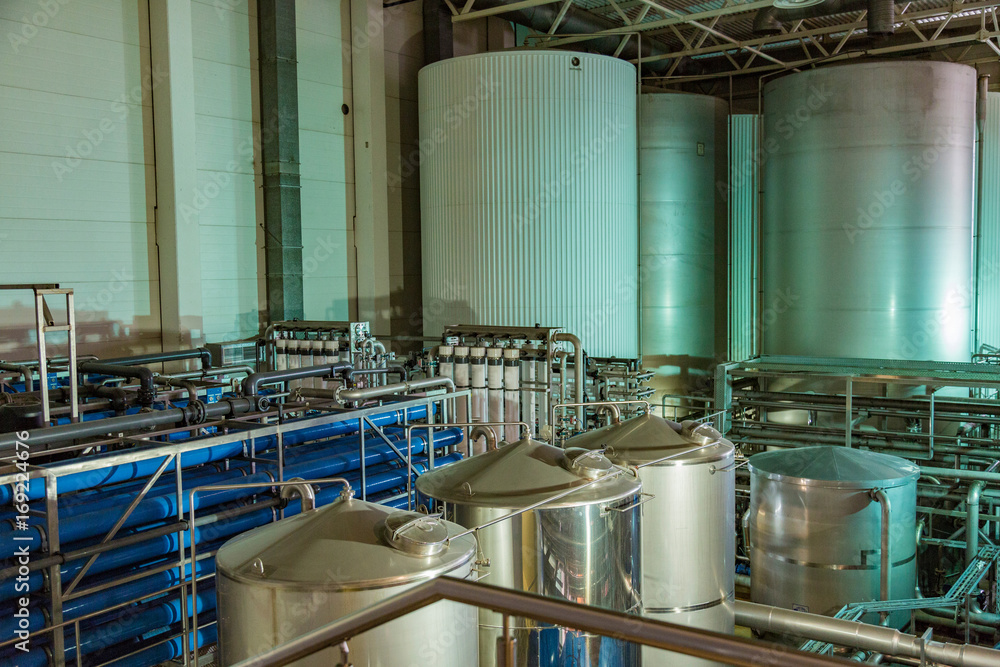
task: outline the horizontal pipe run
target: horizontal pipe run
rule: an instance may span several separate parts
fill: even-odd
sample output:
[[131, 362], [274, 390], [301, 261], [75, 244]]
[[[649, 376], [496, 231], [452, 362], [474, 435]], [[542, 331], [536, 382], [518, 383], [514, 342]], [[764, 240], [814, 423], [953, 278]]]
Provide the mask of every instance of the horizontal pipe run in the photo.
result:
[[122, 378], [135, 379], [139, 381], [138, 402], [142, 407], [151, 407], [156, 394], [154, 373], [149, 369], [142, 366], [126, 366], [96, 361], [85, 361], [78, 364], [77, 368], [80, 373], [96, 374]]
[[405, 393], [422, 389], [442, 387], [448, 392], [455, 392], [455, 383], [448, 377], [433, 377], [410, 381], [358, 389], [341, 389], [336, 391], [340, 400], [344, 402], [357, 402], [399, 393]]
[[[774, 392], [733, 390], [733, 399], [741, 399], [771, 401], [785, 401], [803, 404], [846, 406], [846, 397], [828, 394], [808, 394], [792, 392]], [[897, 399], [854, 395], [851, 400], [853, 408], [863, 407], [929, 411], [930, 400]], [[942, 400], [934, 400], [935, 411], [980, 414], [1000, 417], [1000, 405], [995, 401], [969, 402]]]
[[273, 383], [318, 377], [334, 376], [345, 370], [353, 370], [353, 365], [346, 363], [339, 362], [322, 365], [260, 372], [249, 375], [243, 382], [242, 388], [244, 396], [250, 397], [258, 395], [261, 385]]
[[1000, 662], [1000, 651], [967, 644], [962, 645], [933, 641], [924, 641], [919, 637], [891, 628], [835, 618], [742, 601], [735, 601], [736, 623], [759, 631], [786, 634], [885, 654], [920, 658], [924, 649], [929, 660], [954, 667], [996, 667]]
[[200, 359], [202, 369], [211, 369], [213, 361], [210, 350], [203, 347], [186, 350], [169, 351], [108, 359], [103, 359], [101, 363], [126, 366], [143, 365], [190, 359]]
[[[133, 431], [158, 426], [168, 426], [195, 419], [197, 412], [191, 405], [186, 407], [160, 410], [93, 421], [55, 426], [29, 431], [27, 438], [19, 439], [16, 433], [8, 433], [0, 434], [0, 455], [9, 456], [14, 453], [18, 442], [26, 443], [31, 449], [87, 438]], [[256, 409], [256, 401], [244, 398], [232, 398], [205, 405], [205, 419], [224, 418], [246, 414]]]
[[[70, 543], [105, 534], [114, 526], [120, 516], [120, 512], [109, 512], [106, 508], [70, 516], [60, 522], [59, 542]], [[361, 464], [361, 455], [358, 450], [336, 454], [325, 458], [312, 459], [287, 465], [283, 468], [287, 477], [301, 477], [307, 479], [330, 476], [359, 468]], [[175, 492], [142, 499], [121, 527], [128, 528], [165, 520], [177, 515], [179, 511], [188, 512], [186, 494], [179, 509]], [[243, 477], [243, 471], [238, 471], [238, 476], [230, 473], [220, 473], [217, 480], [237, 480], [244, 484], [258, 484], [261, 489], [236, 489], [224, 491], [212, 491], [194, 495], [195, 508], [206, 508], [249, 497], [259, 493], [274, 481], [274, 476], [266, 472]], [[35, 533], [29, 541], [9, 524], [0, 525], [0, 548], [8, 548], [11, 554], [18, 546], [34, 551], [42, 547], [41, 533]], [[366, 466], [394, 460], [395, 454], [391, 446], [384, 442], [366, 447], [365, 458]], [[456, 440], [462, 437], [459, 432], [447, 435]], [[443, 447], [450, 443], [439, 436], [438, 440]], [[23, 538], [15, 543], [15, 537]]]
[[[94, 469], [60, 477], [58, 484], [60, 493], [83, 490], [108, 484], [136, 479], [153, 473], [161, 462], [157, 458], [100, 468], [100, 456], [94, 456]], [[181, 456], [181, 468], [191, 467], [242, 455], [244, 441], [252, 437], [252, 431], [233, 434], [234, 442], [184, 452]], [[297, 430], [289, 430], [282, 435], [285, 446], [351, 433], [357, 430], [357, 420], [352, 417], [344, 420], [316, 426], [306, 426]], [[368, 420], [380, 427], [389, 426], [399, 423], [401, 419], [418, 419], [427, 417], [427, 406], [413, 406], [404, 410], [393, 410], [388, 405], [386, 412], [371, 416]], [[230, 399], [204, 406], [212, 416], [223, 416], [228, 405], [235, 404], [237, 408], [248, 408], [251, 402], [246, 399]], [[44, 497], [44, 479], [36, 478], [29, 482], [27, 492], [29, 500], [37, 500]], [[271, 435], [256, 438], [256, 449], [260, 452], [276, 446], [277, 438]], [[66, 427], [55, 427], [30, 432], [27, 442], [32, 444], [35, 433], [39, 439], [44, 434], [61, 429], [69, 429], [86, 425], [74, 424]], [[11, 486], [3, 485], [0, 489], [0, 505], [9, 504], [13, 498]], [[135, 415], [124, 418], [110, 418], [101, 422], [120, 424], [120, 419], [129, 419]], [[146, 414], [151, 416], [183, 409], [156, 411]], [[173, 472], [172, 462], [164, 472]], [[291, 426], [295, 422], [285, 422]]]
[[314, 630], [255, 657], [240, 662], [234, 667], [278, 667], [288, 664], [441, 600], [446, 600], [492, 610], [498, 613], [533, 619], [582, 631], [743, 667], [798, 665], [804, 667], [822, 667], [853, 664], [840, 659], [801, 652], [791, 648], [668, 623], [540, 595], [442, 576]]

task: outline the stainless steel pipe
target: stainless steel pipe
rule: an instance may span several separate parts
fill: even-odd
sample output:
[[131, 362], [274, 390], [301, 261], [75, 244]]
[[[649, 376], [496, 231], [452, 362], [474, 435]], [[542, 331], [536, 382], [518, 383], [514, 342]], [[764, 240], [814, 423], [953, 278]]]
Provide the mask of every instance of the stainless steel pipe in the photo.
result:
[[927, 658], [935, 662], [954, 667], [996, 667], [1000, 662], [1000, 651], [967, 644], [957, 644], [923, 640], [919, 637], [891, 628], [851, 621], [737, 600], [735, 604], [737, 624], [761, 631], [781, 633], [885, 654], [920, 658], [924, 650]]
[[612, 636], [619, 639], [744, 667], [783, 666], [793, 664], [805, 667], [819, 667], [854, 664], [841, 659], [801, 652], [791, 648], [708, 631], [685, 627], [567, 601], [475, 582], [440, 577], [312, 631], [253, 658], [237, 663], [234, 667], [279, 667], [293, 662], [441, 600], [449, 600], [519, 617], [523, 617], [599, 635]]

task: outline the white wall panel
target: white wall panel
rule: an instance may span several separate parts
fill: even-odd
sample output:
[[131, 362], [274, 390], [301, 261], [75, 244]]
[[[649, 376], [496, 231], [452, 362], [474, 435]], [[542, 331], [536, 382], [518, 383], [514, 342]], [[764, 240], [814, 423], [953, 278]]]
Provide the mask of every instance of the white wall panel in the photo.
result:
[[[152, 120], [149, 91], [158, 79], [149, 72], [148, 21], [143, 2], [109, 3], [98, 0], [81, 0], [47, 7], [25, 0], [5, 0], [0, 6], [0, 129], [0, 279], [1, 283], [56, 282], [75, 289], [82, 353], [108, 354], [160, 347], [157, 269], [152, 243]], [[0, 358], [32, 357], [32, 313], [30, 292], [0, 293]]]
[[[350, 286], [356, 282], [353, 240], [350, 230], [354, 213], [353, 158], [353, 103], [350, 86], [350, 61], [345, 56], [344, 38], [349, 38], [349, 2], [345, 0], [299, 0], [296, 4], [301, 196], [302, 216], [304, 311], [307, 319], [347, 320], [350, 316]], [[348, 104], [349, 114], [345, 115], [340, 107]]]
[[256, 19], [245, 0], [234, 2], [192, 2], [198, 189], [193, 204], [198, 216], [202, 259], [204, 334], [208, 341], [230, 340], [255, 335], [259, 330], [256, 215], [258, 207], [258, 194], [255, 181], [253, 148], [255, 133], [253, 95], [257, 75], [255, 59], [250, 49], [256, 33]]

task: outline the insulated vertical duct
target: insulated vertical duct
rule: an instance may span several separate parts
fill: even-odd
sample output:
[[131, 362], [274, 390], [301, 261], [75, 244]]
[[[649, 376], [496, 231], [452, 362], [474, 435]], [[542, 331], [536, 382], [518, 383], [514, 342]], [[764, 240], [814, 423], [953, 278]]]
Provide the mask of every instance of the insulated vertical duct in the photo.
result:
[[631, 64], [611, 57], [569, 52], [546, 51], [490, 53], [441, 61], [420, 70], [419, 78], [424, 332], [439, 335], [444, 325], [459, 323], [522, 326], [559, 326], [578, 335], [591, 356], [637, 356], [637, 286], [636, 70]]
[[258, 4], [258, 21], [261, 155], [263, 180], [265, 255], [269, 318], [271, 322], [304, 318], [302, 254], [302, 224], [300, 190], [295, 0], [261, 0]]
[[724, 356], [726, 325], [725, 284], [717, 285], [717, 276], [725, 280], [727, 216], [724, 188], [718, 187], [727, 181], [727, 103], [712, 96], [681, 94], [649, 94], [640, 96], [639, 156], [640, 188], [640, 244], [641, 348], [644, 368], [657, 372], [651, 385], [671, 393], [686, 393], [706, 381], [710, 371]]
[[764, 88], [763, 261], [761, 320], [764, 354], [917, 360], [968, 361], [970, 356], [973, 159], [975, 127], [976, 72], [970, 67], [949, 63], [912, 61], [866, 63], [823, 68], [783, 77]]

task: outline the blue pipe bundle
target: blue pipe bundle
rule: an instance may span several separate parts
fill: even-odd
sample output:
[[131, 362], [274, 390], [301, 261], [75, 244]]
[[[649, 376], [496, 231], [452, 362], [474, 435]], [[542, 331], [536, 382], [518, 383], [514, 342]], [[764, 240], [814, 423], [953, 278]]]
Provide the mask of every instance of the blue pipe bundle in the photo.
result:
[[[154, 460], [60, 477], [60, 537], [64, 553], [80, 548], [106, 534], [163, 459]], [[100, 650], [97, 659], [102, 661], [139, 651], [113, 664], [143, 667], [181, 656], [180, 637], [140, 651], [152, 641], [149, 631], [163, 631], [180, 617], [179, 601], [161, 597], [124, 608], [135, 621], [124, 628], [120, 622], [120, 610], [88, 619], [81, 624], [80, 652], [85, 656]], [[268, 489], [273, 481], [266, 463], [258, 463], [256, 475], [248, 462], [222, 460], [244, 454], [244, 439], [183, 454], [185, 493], [180, 507], [186, 516], [190, 499], [186, 490], [209, 485], [241, 483], [260, 484], [259, 488], [195, 493], [194, 506], [200, 519], [238, 507], [252, 507], [254, 496]], [[356, 420], [352, 419], [284, 434], [285, 445], [311, 443], [285, 449], [285, 479], [296, 477], [311, 479], [344, 475], [360, 495], [360, 454]], [[153, 570], [176, 560], [179, 546], [190, 547], [191, 530], [157, 537], [101, 554], [88, 571], [80, 589], [119, 579], [123, 572]], [[180, 582], [177, 567], [66, 602], [63, 617], [70, 620], [100, 611], [115, 604], [153, 594]], [[406, 466], [379, 436], [367, 436], [365, 449], [366, 491], [369, 500], [392, 497], [406, 488]], [[164, 473], [120, 530], [119, 537], [171, 524], [177, 517], [176, 480]], [[199, 526], [192, 532], [200, 553], [211, 552], [232, 536], [274, 520], [274, 509], [267, 507]], [[43, 628], [48, 599], [42, 592], [44, 579], [40, 572], [32, 572], [27, 582], [33, 598], [32, 630]], [[391, 425], [405, 423], [400, 410], [371, 417], [400, 452], [406, 451], [404, 430]], [[17, 654], [18, 665], [45, 667], [49, 661], [43, 648], [49, 635], [40, 635], [31, 644], [39, 649], [28, 656]], [[418, 474], [425, 469], [426, 435], [412, 437], [413, 469]], [[255, 440], [257, 458], [275, 460], [276, 437], [260, 437]], [[434, 433], [436, 448], [460, 443], [463, 434], [456, 428]], [[316, 504], [332, 503], [342, 492], [339, 484], [319, 486]], [[207, 581], [205, 588], [199, 587], [199, 613], [214, 609], [214, 592]], [[63, 582], [68, 582], [81, 570], [86, 558], [61, 565]], [[15, 592], [13, 580], [0, 581], [0, 601], [24, 594], [23, 590]], [[0, 525], [0, 543], [9, 550], [13, 544], [12, 526]], [[78, 647], [70, 625], [66, 634], [67, 659], [71, 661]], [[214, 556], [197, 562], [198, 576], [214, 573]], [[201, 628], [201, 645], [215, 642], [214, 626]], [[285, 509], [286, 516], [300, 512], [300, 501], [294, 498]], [[426, 408], [407, 410], [406, 421], [426, 415]], [[437, 457], [438, 466], [461, 459], [459, 455]], [[12, 636], [8, 623], [0, 619], [0, 636]], [[0, 498], [11, 499], [11, 488], [0, 488]], [[406, 507], [406, 497], [393, 499], [392, 506]], [[42, 530], [29, 548], [40, 548]], [[29, 488], [29, 495], [40, 496], [43, 488]], [[190, 576], [188, 565], [183, 578]]]

